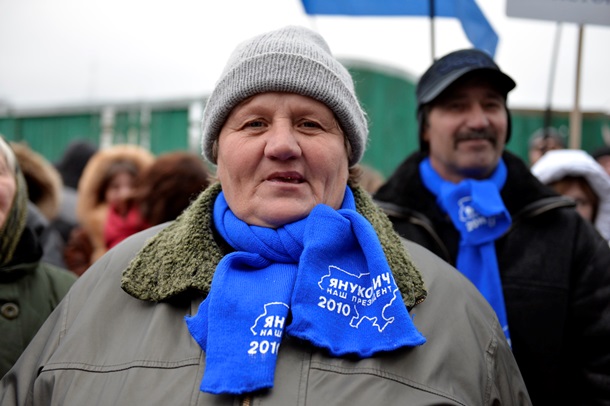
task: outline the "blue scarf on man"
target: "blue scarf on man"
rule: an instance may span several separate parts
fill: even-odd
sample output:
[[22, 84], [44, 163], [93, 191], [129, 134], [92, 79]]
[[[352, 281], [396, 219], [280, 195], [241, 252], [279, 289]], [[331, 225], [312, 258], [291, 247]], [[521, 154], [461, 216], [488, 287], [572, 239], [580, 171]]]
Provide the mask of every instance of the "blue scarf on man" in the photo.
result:
[[466, 179], [456, 184], [445, 180], [433, 169], [429, 157], [420, 162], [420, 171], [423, 183], [437, 198], [437, 203], [450, 217], [461, 236], [456, 266], [479, 290], [494, 309], [507, 338], [510, 344], [510, 337], [503, 293], [494, 242], [507, 231], [511, 224], [511, 217], [503, 202], [499, 192], [506, 181], [507, 169], [502, 159], [489, 178], [484, 180]]
[[[305, 219], [274, 229], [249, 225], [236, 217], [228, 206], [222, 192], [217, 198], [214, 207], [214, 224], [219, 233], [236, 251], [224, 257], [217, 266], [209, 294], [200, 306], [197, 315], [185, 318], [191, 334], [206, 353], [206, 366], [200, 390], [217, 394], [242, 394], [273, 386], [276, 359], [284, 332], [326, 350], [333, 356], [354, 355], [360, 357], [369, 357], [378, 352], [423, 344], [425, 339], [414, 326], [394, 279], [375, 231], [369, 222], [357, 212], [353, 195], [348, 186], [341, 209], [337, 210], [322, 204], [317, 205]], [[289, 315], [293, 318], [288, 325]]]

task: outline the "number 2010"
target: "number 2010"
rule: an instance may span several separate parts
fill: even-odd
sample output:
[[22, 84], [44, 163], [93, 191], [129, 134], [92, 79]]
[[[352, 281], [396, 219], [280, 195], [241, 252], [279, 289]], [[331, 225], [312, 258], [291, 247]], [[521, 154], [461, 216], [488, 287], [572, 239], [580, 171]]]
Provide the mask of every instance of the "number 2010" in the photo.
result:
[[272, 354], [277, 354], [281, 343], [275, 342], [270, 342], [265, 340], [260, 342], [256, 341], [252, 341], [250, 344], [250, 348], [247, 353], [251, 355], [261, 354], [265, 354], [269, 352]]
[[349, 305], [341, 302], [337, 302], [332, 299], [328, 299], [324, 296], [320, 296], [318, 306], [331, 312], [336, 312], [345, 316], [349, 316], [351, 310]]

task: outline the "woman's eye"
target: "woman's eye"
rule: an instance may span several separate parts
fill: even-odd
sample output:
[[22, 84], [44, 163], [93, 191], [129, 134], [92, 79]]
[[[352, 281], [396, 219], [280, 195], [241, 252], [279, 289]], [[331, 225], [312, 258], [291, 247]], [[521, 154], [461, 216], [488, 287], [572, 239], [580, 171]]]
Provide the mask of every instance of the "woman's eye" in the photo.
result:
[[306, 121], [302, 123], [302, 126], [310, 128], [320, 128], [320, 125], [318, 123], [311, 121]]
[[246, 127], [253, 128], [259, 128], [264, 126], [262, 125], [264, 125], [262, 121], [251, 121], [246, 124]]

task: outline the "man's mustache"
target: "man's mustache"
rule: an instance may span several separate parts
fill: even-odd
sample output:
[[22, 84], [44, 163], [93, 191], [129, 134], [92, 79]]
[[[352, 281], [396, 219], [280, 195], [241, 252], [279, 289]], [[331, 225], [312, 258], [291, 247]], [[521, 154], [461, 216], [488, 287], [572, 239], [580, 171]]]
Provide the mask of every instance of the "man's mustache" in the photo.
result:
[[471, 132], [458, 133], [454, 140], [454, 145], [458, 146], [457, 145], [460, 141], [475, 140], [487, 140], [495, 146], [497, 143], [497, 138], [494, 132], [488, 131], [469, 131]]

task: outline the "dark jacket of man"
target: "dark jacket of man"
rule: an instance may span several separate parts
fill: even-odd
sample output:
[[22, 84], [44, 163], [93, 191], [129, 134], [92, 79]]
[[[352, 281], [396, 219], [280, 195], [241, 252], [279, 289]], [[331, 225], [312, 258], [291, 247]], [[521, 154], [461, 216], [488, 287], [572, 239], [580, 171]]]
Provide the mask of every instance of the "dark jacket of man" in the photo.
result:
[[[508, 232], [495, 243], [512, 340], [512, 348], [534, 405], [549, 404], [593, 405], [610, 404], [610, 249], [607, 242], [566, 201], [538, 182], [519, 158], [505, 151], [503, 157], [508, 169], [508, 177], [500, 195], [512, 218], [512, 225]], [[456, 264], [459, 241], [459, 235], [448, 216], [437, 206], [435, 196], [423, 185], [419, 170], [419, 162], [426, 157], [425, 153], [417, 152], [406, 159], [374, 197], [390, 216], [396, 230], [404, 237], [425, 246], [452, 264]]]

